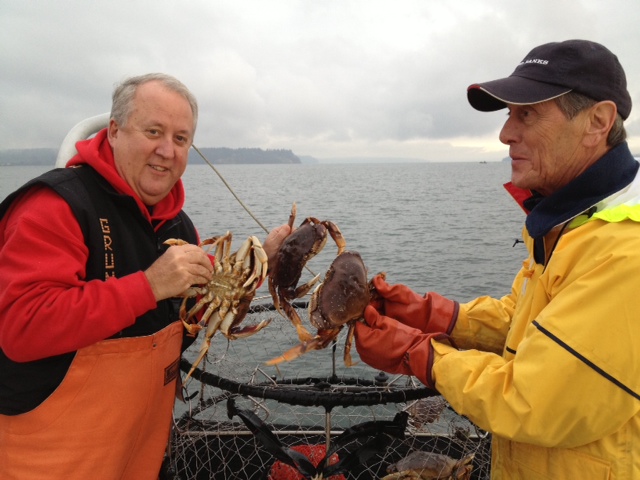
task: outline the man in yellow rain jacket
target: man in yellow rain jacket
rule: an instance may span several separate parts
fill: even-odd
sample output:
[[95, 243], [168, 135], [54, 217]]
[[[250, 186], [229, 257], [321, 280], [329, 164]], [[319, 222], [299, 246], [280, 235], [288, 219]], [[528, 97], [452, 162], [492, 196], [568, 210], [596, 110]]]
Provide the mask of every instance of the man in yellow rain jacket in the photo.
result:
[[536, 46], [507, 78], [469, 86], [468, 102], [479, 111], [509, 110], [499, 139], [509, 147], [513, 174], [507, 188], [528, 215], [523, 233], [529, 256], [514, 280], [511, 293], [500, 299], [481, 297], [463, 305], [431, 292], [421, 296], [402, 285], [389, 285], [380, 277], [373, 279], [383, 299], [366, 308], [365, 321], [356, 328], [357, 349], [363, 360], [375, 367], [394, 373], [412, 374], [441, 393], [456, 411], [492, 433], [492, 479], [560, 479], [627, 480], [640, 478], [640, 224], [640, 182], [638, 164], [628, 149], [623, 123], [632, 109], [625, 76], [617, 57], [602, 45], [580, 39]]

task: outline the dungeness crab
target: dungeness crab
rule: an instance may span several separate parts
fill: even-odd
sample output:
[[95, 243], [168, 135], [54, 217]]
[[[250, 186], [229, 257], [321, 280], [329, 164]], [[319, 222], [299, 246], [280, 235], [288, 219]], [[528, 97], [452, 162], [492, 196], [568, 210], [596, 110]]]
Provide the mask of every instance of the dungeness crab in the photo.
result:
[[387, 470], [389, 474], [382, 478], [382, 480], [407, 480], [411, 479], [422, 480], [468, 480], [471, 478], [473, 454], [468, 455], [460, 460], [456, 460], [445, 455], [421, 451], [415, 451], [396, 463], [389, 466]]
[[353, 365], [350, 353], [354, 330], [354, 322], [362, 318], [364, 311], [370, 300], [370, 286], [367, 282], [367, 270], [358, 252], [345, 251], [335, 258], [326, 274], [323, 282], [314, 292], [309, 307], [309, 316], [311, 324], [318, 328], [317, 335], [293, 348], [281, 355], [267, 362], [268, 366], [295, 359], [309, 351], [322, 349], [328, 346], [338, 335], [345, 324], [349, 325], [344, 354], [344, 362], [348, 367]]
[[[219, 330], [230, 340], [251, 336], [267, 326], [270, 320], [262, 321], [259, 325], [238, 327], [246, 315], [257, 288], [266, 279], [267, 265], [267, 256], [258, 238], [254, 236], [249, 237], [236, 253], [230, 254], [232, 239], [232, 233], [228, 231], [225, 235], [204, 240], [199, 246], [208, 246], [207, 252], [216, 247], [213, 277], [206, 285], [191, 287], [181, 295], [184, 297], [180, 310], [180, 317], [189, 333], [194, 336], [205, 326], [207, 327], [205, 337], [202, 342], [198, 358], [194, 362], [185, 380], [188, 379], [207, 353], [213, 336]], [[186, 308], [187, 298], [202, 296], [187, 313]], [[171, 245], [185, 244], [183, 240], [171, 239], [164, 243]], [[206, 305], [207, 307], [199, 322], [195, 317]]]
[[313, 337], [303, 326], [299, 316], [290, 302], [307, 294], [319, 279], [318, 275], [304, 285], [297, 286], [299, 280], [306, 263], [323, 249], [327, 240], [327, 231], [331, 236], [338, 248], [338, 256], [345, 250], [346, 243], [338, 227], [330, 221], [320, 221], [313, 217], [307, 217], [297, 229], [293, 230], [296, 214], [296, 206], [294, 202], [288, 222], [293, 231], [286, 237], [274, 258], [269, 266], [269, 288], [275, 308], [293, 323], [301, 341], [308, 341]]

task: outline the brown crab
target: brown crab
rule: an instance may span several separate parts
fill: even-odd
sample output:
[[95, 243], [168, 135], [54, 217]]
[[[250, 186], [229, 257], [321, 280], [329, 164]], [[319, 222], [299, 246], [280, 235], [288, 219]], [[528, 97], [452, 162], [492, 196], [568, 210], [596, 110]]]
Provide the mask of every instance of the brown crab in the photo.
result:
[[439, 395], [415, 400], [406, 410], [409, 415], [408, 423], [414, 430], [419, 430], [427, 424], [433, 423], [437, 421], [442, 413], [448, 405], [446, 400]]
[[406, 457], [391, 465], [387, 469], [388, 474], [380, 480], [407, 480], [411, 479], [428, 480], [469, 480], [471, 476], [474, 454], [470, 454], [459, 460], [454, 459], [445, 455], [421, 451], [414, 451]]
[[296, 214], [296, 206], [294, 202], [288, 222], [293, 231], [286, 237], [269, 266], [269, 289], [274, 305], [279, 312], [290, 320], [295, 327], [301, 341], [309, 341], [313, 336], [303, 327], [301, 319], [290, 302], [307, 294], [319, 279], [319, 275], [301, 286], [297, 285], [306, 263], [323, 249], [327, 240], [327, 231], [331, 236], [338, 248], [338, 256], [346, 249], [346, 243], [338, 227], [330, 221], [320, 221], [313, 217], [307, 217], [297, 229], [293, 230]]
[[309, 351], [322, 349], [328, 346], [338, 335], [345, 324], [349, 325], [344, 354], [344, 362], [348, 367], [353, 365], [350, 352], [353, 339], [355, 322], [363, 317], [363, 313], [370, 300], [370, 287], [367, 281], [367, 271], [360, 255], [356, 252], [345, 251], [335, 258], [325, 276], [324, 280], [314, 292], [309, 305], [309, 317], [311, 324], [317, 328], [317, 335], [293, 348], [281, 355], [267, 362], [268, 366], [297, 358]]
[[[194, 336], [206, 325], [205, 337], [202, 342], [198, 358], [194, 362], [185, 380], [189, 379], [195, 369], [206, 355], [210, 346], [212, 337], [219, 330], [230, 340], [251, 336], [267, 326], [271, 320], [265, 320], [257, 325], [239, 327], [240, 324], [246, 315], [257, 288], [266, 277], [267, 265], [267, 256], [258, 238], [254, 236], [249, 237], [235, 253], [231, 254], [232, 233], [228, 231], [225, 235], [204, 240], [199, 246], [207, 246], [207, 252], [216, 247], [213, 277], [206, 285], [191, 287], [181, 295], [184, 299], [180, 309], [180, 317], [190, 335]], [[186, 304], [188, 298], [202, 296], [187, 313]], [[169, 239], [165, 243], [169, 245], [179, 245], [187, 243], [179, 239]], [[207, 307], [199, 321], [196, 316], [205, 306]]]

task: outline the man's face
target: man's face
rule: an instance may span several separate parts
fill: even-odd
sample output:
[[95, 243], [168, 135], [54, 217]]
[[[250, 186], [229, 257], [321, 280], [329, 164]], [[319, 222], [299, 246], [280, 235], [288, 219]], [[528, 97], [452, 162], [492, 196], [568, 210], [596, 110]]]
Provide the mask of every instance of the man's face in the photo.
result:
[[193, 140], [194, 130], [193, 116], [189, 102], [179, 94], [163, 86], [160, 82], [152, 81], [139, 86], [136, 91], [133, 110], [124, 127], [111, 120], [109, 127], [109, 141], [114, 153], [115, 164], [119, 174], [142, 200], [144, 204], [151, 206], [156, 204], [168, 194], [185, 171], [188, 158], [188, 152]]
[[511, 158], [512, 174], [511, 181], [517, 187], [534, 190], [546, 196], [564, 186], [585, 170], [589, 165], [589, 156], [583, 145], [587, 113], [581, 112], [571, 120], [567, 119], [554, 101], [548, 101], [531, 105], [518, 105], [508, 104], [508, 118], [500, 133], [500, 141], [509, 146], [509, 154]]

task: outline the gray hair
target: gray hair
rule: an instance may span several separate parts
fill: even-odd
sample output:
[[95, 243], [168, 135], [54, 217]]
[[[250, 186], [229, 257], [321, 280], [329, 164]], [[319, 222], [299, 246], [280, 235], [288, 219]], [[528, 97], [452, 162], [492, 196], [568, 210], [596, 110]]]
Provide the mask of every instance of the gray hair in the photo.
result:
[[112, 105], [110, 117], [121, 127], [125, 126], [133, 110], [133, 101], [137, 88], [143, 84], [155, 81], [159, 82], [168, 89], [179, 94], [189, 102], [193, 116], [194, 132], [198, 118], [198, 105], [195, 97], [185, 85], [174, 77], [163, 73], [152, 73], [128, 78], [115, 87], [112, 97]]
[[[598, 102], [584, 95], [574, 92], [573, 91], [556, 98], [555, 101], [562, 112], [569, 120], [573, 119], [578, 113], [593, 106]], [[624, 125], [624, 121], [618, 113], [607, 138], [607, 146], [614, 147], [626, 140], [627, 134]]]

